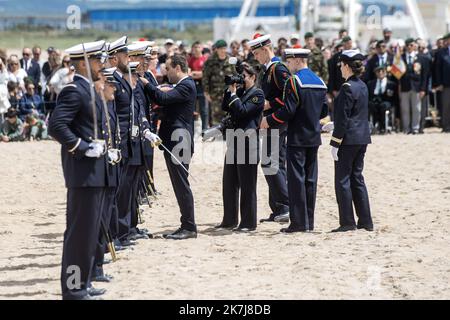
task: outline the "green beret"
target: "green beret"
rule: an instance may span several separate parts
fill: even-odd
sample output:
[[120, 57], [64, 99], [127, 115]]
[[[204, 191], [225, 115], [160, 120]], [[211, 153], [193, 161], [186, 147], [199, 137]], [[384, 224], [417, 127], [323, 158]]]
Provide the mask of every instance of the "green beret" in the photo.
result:
[[405, 45], [408, 46], [410, 44], [415, 42], [415, 39], [411, 38], [407, 38], [405, 41]]
[[216, 49], [220, 48], [227, 47], [227, 43], [226, 41], [221, 39], [221, 40], [216, 41], [216, 44], [215, 42], [214, 46]]
[[352, 40], [350, 36], [346, 36], [342, 38], [342, 43], [347, 42]]
[[445, 34], [442, 38], [442, 39], [447, 40], [445, 39], [450, 39], [450, 33]]
[[312, 32], [306, 32], [304, 36], [305, 40], [306, 39], [314, 37], [314, 34]]

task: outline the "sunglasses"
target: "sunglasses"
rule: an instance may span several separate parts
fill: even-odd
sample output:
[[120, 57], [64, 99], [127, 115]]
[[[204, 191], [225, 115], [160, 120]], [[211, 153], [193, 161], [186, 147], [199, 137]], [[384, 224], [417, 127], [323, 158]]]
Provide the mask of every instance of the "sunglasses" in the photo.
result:
[[30, 54], [28, 53], [23, 53], [23, 56], [30, 56]]
[[19, 63], [9, 63], [12, 65], [19, 65]]
[[62, 62], [66, 63], [70, 63], [70, 60], [65, 60]]

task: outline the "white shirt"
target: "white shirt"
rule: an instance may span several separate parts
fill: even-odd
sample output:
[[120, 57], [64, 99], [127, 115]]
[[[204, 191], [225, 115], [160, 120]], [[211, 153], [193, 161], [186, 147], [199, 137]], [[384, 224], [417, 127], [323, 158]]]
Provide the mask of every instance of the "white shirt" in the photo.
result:
[[387, 63], [388, 54], [386, 53], [382, 54], [384, 55], [378, 55], [379, 63], [380, 67], [382, 65], [386, 65]]
[[188, 75], [184, 77], [177, 82], [178, 83], [173, 86], [175, 87], [179, 84], [184, 80], [190, 76]]
[[377, 79], [377, 83], [374, 92], [375, 95], [379, 95], [383, 94], [386, 90], [387, 81], [387, 77], [386, 77], [382, 79], [383, 80]]
[[410, 53], [406, 53], [406, 63], [409, 64], [410, 64], [410, 60], [412, 64], [413, 63], [414, 63], [416, 55], [418, 54], [416, 53], [418, 52], [414, 51]]

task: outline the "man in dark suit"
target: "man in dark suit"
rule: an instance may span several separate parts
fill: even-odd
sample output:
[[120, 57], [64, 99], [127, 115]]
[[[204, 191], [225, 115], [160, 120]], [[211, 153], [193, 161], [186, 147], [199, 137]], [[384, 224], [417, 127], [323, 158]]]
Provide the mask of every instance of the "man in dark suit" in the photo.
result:
[[[49, 121], [49, 132], [62, 146], [61, 151], [63, 172], [67, 189], [67, 211], [66, 228], [64, 238], [61, 277], [62, 295], [64, 299], [90, 299], [95, 295], [103, 294], [104, 290], [93, 289], [90, 284], [96, 246], [99, 236], [101, 221], [105, 198], [108, 187], [113, 187], [115, 182], [109, 178], [105, 141], [108, 137], [104, 120], [104, 112], [99, 97], [93, 90], [93, 82], [100, 80], [99, 73], [104, 64], [103, 50], [105, 45], [105, 41], [97, 41], [78, 45], [66, 50], [70, 55], [76, 72], [73, 82], [65, 87], [59, 95], [55, 109]], [[84, 54], [88, 56], [88, 65], [84, 59]]]
[[20, 61], [21, 68], [23, 68], [27, 73], [29, 78], [31, 78], [36, 88], [38, 88], [40, 81], [41, 72], [40, 67], [38, 63], [32, 59], [32, 50], [29, 48], [24, 48], [23, 51], [23, 57]]
[[[161, 114], [161, 122], [159, 135], [166, 148], [172, 152], [172, 156], [164, 149], [164, 155], [169, 174], [181, 213], [181, 227], [173, 233], [165, 236], [166, 239], [172, 239], [179, 240], [197, 237], [197, 228], [194, 215], [194, 201], [188, 178], [189, 164], [194, 151], [193, 136], [193, 115], [195, 108], [197, 94], [194, 80], [188, 74], [188, 65], [186, 59], [181, 55], [177, 54], [167, 59], [166, 65], [169, 81], [175, 85], [172, 90], [164, 92], [143, 77], [141, 79], [145, 86], [145, 90], [152, 100], [159, 105], [164, 106], [164, 109]], [[146, 138], [155, 141], [160, 138], [148, 131]], [[176, 160], [181, 161], [181, 165]], [[176, 155], [177, 159], [173, 159]]]
[[420, 129], [421, 109], [422, 105], [420, 100], [425, 96], [427, 88], [428, 66], [428, 62], [422, 56], [418, 55], [416, 41], [410, 38], [405, 41], [406, 48], [406, 52], [402, 54], [402, 58], [407, 68], [405, 73], [400, 80], [400, 97], [401, 111], [402, 125], [404, 133], [408, 133], [418, 134]]
[[436, 75], [435, 84], [438, 90], [442, 92], [442, 110], [441, 121], [443, 132], [450, 132], [450, 32], [444, 36], [445, 46], [441, 50], [437, 52], [436, 56], [435, 65]]
[[384, 133], [386, 129], [386, 111], [392, 113], [394, 108], [398, 102], [398, 93], [397, 84], [387, 78], [386, 66], [379, 66], [374, 69], [376, 79], [371, 80], [367, 83], [369, 94], [369, 110], [372, 115], [373, 121], [373, 126], [378, 127], [379, 133]]
[[387, 68], [392, 65], [393, 61], [393, 56], [387, 52], [387, 48], [386, 44], [384, 40], [379, 40], [376, 44], [376, 52], [367, 62], [363, 79], [367, 83], [376, 78], [375, 73], [375, 69], [381, 66]]

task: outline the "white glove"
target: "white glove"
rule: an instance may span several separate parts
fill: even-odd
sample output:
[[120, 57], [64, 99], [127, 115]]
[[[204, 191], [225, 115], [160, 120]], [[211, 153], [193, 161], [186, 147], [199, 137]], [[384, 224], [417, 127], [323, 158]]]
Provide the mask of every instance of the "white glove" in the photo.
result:
[[324, 126], [323, 124], [322, 130], [329, 133], [330, 132], [334, 130], [334, 122], [330, 122], [326, 123]]
[[98, 158], [103, 154], [104, 150], [104, 145], [103, 143], [95, 142], [91, 142], [89, 145], [89, 149], [87, 150], [85, 154], [87, 157]]
[[339, 148], [333, 147], [332, 145], [331, 150], [331, 154], [334, 161], [338, 161], [339, 160], [338, 155]]
[[114, 162], [114, 163], [118, 161], [119, 160], [119, 156], [118, 151], [117, 149], [109, 149], [108, 152], [108, 158], [110, 162]]
[[149, 130], [148, 129], [144, 131], [144, 135], [145, 139], [146, 139], [151, 142], [152, 145], [158, 144], [158, 143], [162, 142], [161, 138], [157, 135], [153, 133]]

